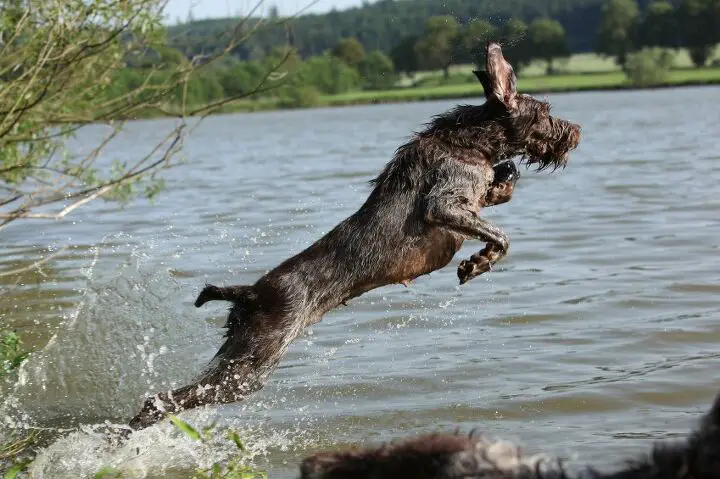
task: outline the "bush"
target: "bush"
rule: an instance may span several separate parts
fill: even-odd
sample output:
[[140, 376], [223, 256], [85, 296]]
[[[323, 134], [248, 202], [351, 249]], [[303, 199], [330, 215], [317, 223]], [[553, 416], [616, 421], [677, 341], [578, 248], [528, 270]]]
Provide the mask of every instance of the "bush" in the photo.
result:
[[636, 86], [647, 86], [658, 85], [666, 82], [670, 71], [673, 65], [673, 55], [667, 50], [660, 48], [647, 48], [628, 56], [625, 71], [631, 83]]
[[425, 87], [423, 88], [451, 85], [462, 85], [470, 83], [477, 83], [478, 81], [474, 74], [470, 72], [459, 72], [455, 73], [451, 73], [446, 80], [442, 75], [427, 75], [417, 80], [413, 85], [415, 87]]
[[369, 54], [364, 60], [360, 66], [360, 71], [362, 75], [366, 89], [375, 90], [382, 90], [392, 88], [395, 84], [397, 80], [397, 76], [393, 62], [389, 57], [380, 51], [376, 50]]
[[312, 86], [322, 93], [327, 94], [336, 94], [345, 93], [359, 87], [361, 83], [360, 75], [357, 70], [349, 66], [340, 59], [327, 55], [310, 58], [306, 61], [296, 77], [292, 79], [293, 85]]
[[316, 106], [320, 104], [320, 94], [316, 88], [312, 86], [289, 86], [283, 89], [278, 102], [278, 106], [285, 108], [308, 108]]
[[12, 332], [5, 332], [0, 335], [0, 378], [10, 374], [10, 373], [18, 368], [27, 357], [29, 353], [23, 353], [19, 350], [22, 343], [16, 333]]

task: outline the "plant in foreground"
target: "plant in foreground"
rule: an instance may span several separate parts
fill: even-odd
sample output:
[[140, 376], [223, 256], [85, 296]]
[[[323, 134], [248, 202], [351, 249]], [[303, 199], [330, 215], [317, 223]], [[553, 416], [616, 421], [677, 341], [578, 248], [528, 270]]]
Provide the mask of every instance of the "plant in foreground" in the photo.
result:
[[[241, 461], [247, 450], [237, 433], [227, 429], [226, 434], [227, 439], [231, 440], [239, 451], [238, 455], [233, 457], [225, 463], [215, 463], [210, 467], [206, 469], [198, 469], [193, 475], [191, 479], [268, 479], [267, 471], [259, 470], [251, 466], [242, 464]], [[190, 438], [197, 441], [204, 442], [209, 441], [212, 437], [212, 432], [215, 427], [214, 423], [205, 428], [201, 432], [197, 430], [189, 424], [173, 415], [167, 415], [174, 426]], [[118, 471], [110, 467], [104, 467], [95, 474], [95, 479], [109, 479], [123, 477]]]
[[0, 334], [0, 379], [8, 375], [19, 367], [27, 358], [29, 353], [20, 351], [20, 346], [22, 342], [19, 337], [15, 332], [5, 332]]

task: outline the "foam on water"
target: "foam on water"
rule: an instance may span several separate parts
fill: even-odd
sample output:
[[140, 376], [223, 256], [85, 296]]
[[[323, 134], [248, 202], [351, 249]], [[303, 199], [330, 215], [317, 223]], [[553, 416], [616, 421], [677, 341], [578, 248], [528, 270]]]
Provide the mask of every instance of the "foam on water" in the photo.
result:
[[[187, 477], [188, 473], [197, 469], [207, 470], [215, 463], [241, 456], [242, 463], [262, 469], [264, 457], [270, 449], [286, 449], [297, 442], [298, 437], [293, 430], [265, 432], [261, 429], [228, 424], [243, 440], [247, 451], [240, 455], [234, 443], [219, 432], [210, 436], [209, 440], [202, 442], [191, 439], [166, 421], [134, 433], [120, 445], [110, 445], [107, 435], [100, 425], [82, 427], [78, 430], [62, 437], [40, 452], [27, 471], [32, 478], [91, 477], [99, 470], [109, 467], [121, 473], [123, 477], [141, 478], [160, 477]], [[210, 419], [205, 411], [193, 414], [183, 415], [183, 419], [194, 424], [208, 424]]]
[[[123, 472], [124, 477], [172, 477], [173, 471], [182, 476], [197, 468], [207, 468], [238, 453], [235, 444], [220, 432], [211, 434], [207, 442], [198, 442], [187, 437], [167, 421], [135, 433], [119, 444], [111, 440], [108, 430], [126, 427], [123, 423], [136, 412], [145, 396], [162, 389], [174, 388], [191, 379], [208, 361], [218, 344], [222, 333], [212, 322], [182, 317], [192, 311], [185, 306], [192, 301], [190, 288], [185, 287], [166, 260], [170, 256], [179, 257], [181, 252], [167, 253], [173, 242], [154, 239], [135, 246], [130, 236], [123, 234], [105, 238], [101, 244], [91, 248], [81, 267], [85, 285], [77, 288], [79, 299], [75, 310], [64, 315], [59, 326], [43, 349], [33, 353], [18, 371], [18, 380], [7, 388], [0, 405], [0, 437], [15, 432], [41, 430], [55, 437], [48, 446], [40, 450], [28, 470], [30, 476], [40, 478], [91, 477], [104, 466]], [[266, 403], [258, 402], [241, 407], [253, 418], [218, 417], [215, 408], [188, 411], [180, 415], [200, 430], [216, 421], [218, 429], [231, 428], [243, 439], [247, 448], [243, 461], [253, 461], [264, 455], [269, 447], [286, 449], [292, 444], [302, 443], [302, 419], [295, 426], [265, 431], [262, 412], [273, 398], [265, 398]]]

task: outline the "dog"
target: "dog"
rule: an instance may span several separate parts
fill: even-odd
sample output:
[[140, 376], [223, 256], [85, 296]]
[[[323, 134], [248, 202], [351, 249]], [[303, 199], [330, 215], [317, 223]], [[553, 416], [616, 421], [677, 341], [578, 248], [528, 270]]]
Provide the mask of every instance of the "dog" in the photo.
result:
[[[474, 72], [484, 89], [486, 100], [481, 106], [463, 105], [434, 118], [425, 130], [415, 134], [410, 141], [398, 148], [393, 158], [372, 182], [373, 190], [359, 210], [305, 250], [285, 261], [259, 279], [255, 284], [221, 287], [207, 284], [195, 301], [196, 308], [212, 300], [230, 301], [232, 305], [226, 322], [227, 338], [203, 374], [192, 384], [148, 398], [140, 411], [128, 424], [135, 430], [154, 424], [166, 414], [205, 405], [235, 402], [262, 388], [291, 343], [309, 326], [320, 321], [325, 313], [369, 291], [391, 284], [405, 284], [446, 266], [467, 238], [486, 242], [485, 248], [460, 263], [457, 272], [461, 285], [487, 271], [505, 256], [509, 247], [509, 239], [501, 229], [480, 217], [479, 209], [510, 201], [517, 176], [513, 158], [522, 156], [527, 165], [535, 165], [539, 169], [565, 167], [570, 152], [579, 145], [581, 126], [550, 115], [550, 104], [516, 92], [516, 75], [498, 43], [490, 42], [485, 46], [486, 70]], [[495, 181], [495, 166], [499, 175], [509, 177], [507, 181]]]
[[569, 472], [560, 459], [542, 455], [527, 456], [514, 444], [501, 440], [495, 441], [485, 438], [473, 431], [469, 435], [451, 434], [425, 434], [380, 447], [356, 448], [332, 452], [319, 452], [304, 459], [300, 465], [300, 479], [450, 479], [467, 478], [490, 479], [720, 479], [720, 394], [718, 394], [709, 412], [704, 415], [698, 428], [685, 440], [656, 443], [648, 454], [629, 459], [616, 465], [614, 471], [604, 472], [587, 466], [575, 473]]

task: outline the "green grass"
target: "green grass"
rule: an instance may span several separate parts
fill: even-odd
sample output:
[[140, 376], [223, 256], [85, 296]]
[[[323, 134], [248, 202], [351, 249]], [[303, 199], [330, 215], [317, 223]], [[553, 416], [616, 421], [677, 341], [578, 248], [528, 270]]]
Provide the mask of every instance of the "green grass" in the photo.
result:
[[[469, 98], [482, 95], [482, 91], [478, 83], [444, 85], [431, 87], [408, 88], [382, 91], [367, 91], [351, 92], [339, 95], [328, 95], [320, 98], [324, 106], [334, 106], [369, 103], [383, 103], [437, 99]], [[569, 74], [546, 76], [529, 76], [518, 78], [518, 90], [528, 93], [536, 93], [611, 89], [632, 88], [624, 74], [619, 71], [613, 71], [591, 74]], [[706, 68], [702, 69], [689, 69], [673, 70], [664, 86], [720, 83], [720, 68]]]
[[[563, 74], [582, 73], [605, 73], [613, 71], [620, 71], [613, 59], [602, 57], [594, 53], [573, 54], [569, 59], [560, 59], [555, 62], [555, 67], [558, 72]], [[674, 54], [673, 64], [675, 68], [681, 69], [694, 67], [686, 49], [678, 49]], [[542, 61], [536, 61], [522, 70], [522, 75], [526, 77], [531, 76], [544, 76], [546, 72], [546, 63]], [[450, 74], [470, 74], [475, 67], [471, 65], [452, 65], [449, 70]], [[420, 71], [413, 77], [414, 81], [418, 81], [429, 76], [438, 76], [438, 71]], [[708, 64], [713, 64], [714, 61], [720, 61], [720, 48], [719, 46], [709, 60]], [[411, 80], [403, 75], [398, 86], [410, 86]]]

